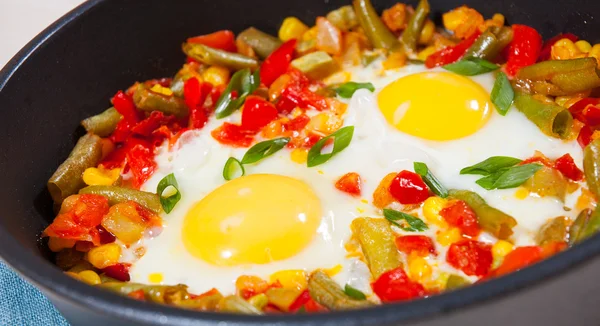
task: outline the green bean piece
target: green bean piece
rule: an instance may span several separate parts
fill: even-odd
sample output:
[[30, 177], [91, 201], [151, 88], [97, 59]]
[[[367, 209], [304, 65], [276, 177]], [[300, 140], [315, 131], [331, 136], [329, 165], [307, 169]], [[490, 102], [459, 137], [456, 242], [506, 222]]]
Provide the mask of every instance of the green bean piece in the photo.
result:
[[60, 268], [65, 271], [69, 270], [77, 265], [83, 261], [85, 253], [75, 250], [75, 248], [66, 248], [57, 253], [55, 257], [55, 264]]
[[344, 32], [349, 30], [357, 26], [358, 26], [359, 22], [353, 7], [351, 5], [347, 5], [339, 8], [330, 12], [326, 16], [327, 20], [328, 20], [335, 26]]
[[577, 70], [584, 70], [596, 68], [597, 64], [596, 60], [593, 58], [578, 58], [580, 59], [560, 60], [550, 60], [544, 61], [528, 66], [521, 68], [516, 75], [517, 79], [540, 80], [548, 80], [558, 74], [568, 73]]
[[466, 190], [449, 190], [449, 197], [461, 200], [467, 203], [468, 206], [477, 214], [478, 222], [482, 229], [490, 233], [496, 237], [503, 240], [507, 239], [511, 236], [513, 232], [512, 228], [517, 225], [517, 221], [509, 215], [487, 204], [483, 198], [476, 193]]
[[418, 5], [414, 13], [410, 18], [400, 40], [406, 50], [413, 53], [417, 51], [417, 44], [422, 31], [427, 19], [430, 12], [430, 6], [427, 0], [420, 0]]
[[340, 286], [325, 273], [322, 271], [318, 270], [311, 275], [308, 281], [308, 288], [310, 296], [318, 303], [332, 310], [345, 310], [362, 308], [371, 306], [374, 304], [366, 300], [356, 300], [347, 295]]
[[101, 137], [106, 137], [112, 134], [116, 128], [118, 122], [120, 121], [121, 117], [120, 113], [118, 113], [114, 107], [112, 107], [97, 115], [84, 119], [81, 123], [88, 133], [92, 133]]
[[85, 186], [83, 179], [83, 172], [88, 168], [97, 166], [102, 156], [102, 145], [101, 138], [96, 135], [88, 133], [80, 138], [68, 157], [58, 168], [50, 178], [47, 184], [47, 187], [51, 196], [55, 203], [61, 203], [67, 197], [76, 193]]
[[545, 61], [520, 69], [517, 75], [517, 79], [520, 83], [531, 84], [534, 91], [545, 95], [558, 96], [569, 95], [600, 87], [600, 72], [597, 68], [597, 64], [595, 58], [584, 58], [565, 60], [551, 60]]
[[223, 66], [235, 71], [247, 68], [253, 69], [258, 68], [259, 64], [258, 60], [241, 54], [229, 52], [209, 47], [202, 44], [192, 43], [184, 43], [182, 46], [183, 52], [190, 57], [198, 61], [208, 65], [216, 65]]
[[83, 188], [78, 192], [81, 194], [93, 194], [106, 196], [111, 206], [120, 203], [128, 201], [133, 201], [155, 213], [159, 214], [163, 212], [159, 197], [156, 193], [145, 192], [133, 189], [116, 186], [95, 185]]
[[276, 37], [263, 32], [253, 27], [251, 27], [239, 33], [238, 38], [239, 38], [250, 46], [255, 52], [259, 58], [264, 59], [270, 54], [282, 45], [282, 41]]
[[226, 312], [246, 314], [257, 315], [262, 315], [263, 313], [251, 304], [246, 301], [242, 298], [238, 296], [234, 295], [224, 297], [218, 304], [219, 311]]
[[108, 276], [104, 273], [103, 273], [99, 275], [101, 280], [101, 283], [115, 282], [119, 282], [119, 281], [113, 278]]
[[449, 290], [454, 290], [465, 287], [471, 284], [471, 282], [464, 278], [458, 275], [453, 274], [448, 277], [446, 284], [446, 290], [451, 291]]
[[351, 224], [353, 235], [358, 241], [360, 245], [369, 267], [374, 280], [378, 279], [380, 275], [388, 271], [399, 267], [401, 264], [397, 249], [394, 243], [395, 238], [388, 221], [382, 218], [375, 218], [361, 217], [353, 220]]
[[373, 7], [370, 0], [353, 0], [353, 7], [358, 21], [370, 42], [375, 48], [381, 48], [389, 50], [398, 50], [400, 47], [400, 43], [391, 31], [386, 27]]
[[181, 302], [190, 298], [186, 285], [181, 284], [173, 285], [151, 285], [129, 282], [108, 282], [97, 285], [98, 287], [122, 294], [127, 295], [134, 291], [143, 290], [146, 300], [156, 303], [177, 305]]
[[554, 197], [558, 199], [563, 203], [568, 191], [569, 182], [563, 175], [562, 173], [555, 169], [544, 166], [542, 166], [538, 171], [525, 182], [522, 186], [531, 192], [535, 193], [542, 197]]
[[576, 219], [571, 226], [569, 230], [569, 245], [571, 246], [576, 244], [596, 234], [600, 229], [600, 208], [597, 207], [595, 210], [589, 209], [585, 209], [581, 211]]
[[583, 163], [584, 173], [586, 181], [588, 188], [596, 197], [596, 198], [600, 198], [600, 139], [596, 139], [585, 147], [584, 152], [584, 156]]
[[479, 36], [473, 44], [467, 51], [464, 56], [466, 58], [471, 57], [475, 57], [491, 61], [495, 59], [508, 44], [512, 41], [513, 35], [512, 29], [509, 27], [503, 27], [491, 26]]
[[137, 108], [143, 111], [151, 112], [154, 111], [159, 111], [169, 115], [174, 115], [179, 118], [183, 118], [187, 116], [189, 112], [188, 108], [184, 100], [173, 95], [169, 96], [164, 95], [153, 92], [148, 87], [143, 84], [139, 84], [134, 93], [133, 99]]
[[301, 71], [305, 74], [312, 79], [320, 79], [326, 77], [338, 69], [337, 65], [333, 59], [330, 55], [323, 51], [319, 51], [315, 52], [309, 53], [292, 61], [291, 66]]
[[568, 218], [564, 216], [559, 216], [550, 220], [540, 227], [536, 235], [535, 240], [538, 245], [543, 246], [547, 244], [558, 242], [565, 242], [568, 234], [567, 230], [569, 222]]
[[565, 139], [569, 137], [573, 122], [572, 116], [568, 109], [552, 103], [541, 102], [530, 95], [519, 92], [516, 92], [514, 102], [515, 107], [520, 111], [544, 133], [550, 136], [562, 139]]
[[177, 307], [187, 309], [202, 311], [217, 311], [219, 302], [223, 299], [223, 295], [219, 293], [211, 295], [203, 296], [193, 299], [186, 299], [182, 300], [176, 304]]
[[550, 82], [561, 90], [566, 95], [578, 93], [590, 90], [595, 88], [600, 87], [600, 81], [599, 70], [595, 68], [587, 69], [576, 70], [566, 73], [554, 75], [550, 80]]

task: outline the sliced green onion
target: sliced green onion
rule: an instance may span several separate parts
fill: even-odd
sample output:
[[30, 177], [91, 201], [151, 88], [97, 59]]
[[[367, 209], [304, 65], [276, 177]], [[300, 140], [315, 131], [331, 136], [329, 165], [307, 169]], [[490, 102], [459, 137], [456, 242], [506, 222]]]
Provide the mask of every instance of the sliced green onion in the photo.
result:
[[283, 148], [290, 141], [290, 137], [283, 137], [269, 140], [257, 143], [246, 152], [241, 160], [241, 164], [249, 164], [257, 162], [275, 153]]
[[[307, 160], [307, 167], [313, 167], [322, 164], [326, 162], [332, 157], [343, 150], [350, 144], [353, 134], [354, 126], [348, 126], [342, 128], [331, 134], [323, 138], [316, 143], [311, 148], [308, 153]], [[330, 153], [321, 153], [322, 148], [326, 145], [329, 139], [334, 138], [333, 148]]]
[[515, 94], [510, 82], [507, 77], [503, 72], [499, 72], [496, 78], [490, 97], [492, 102], [496, 107], [497, 110], [500, 115], [505, 116], [509, 109], [514, 99]]
[[160, 180], [157, 186], [157, 193], [159, 197], [161, 205], [163, 209], [167, 214], [170, 213], [175, 206], [181, 198], [181, 194], [178, 188], [179, 187], [176, 179], [173, 173], [171, 173]]
[[513, 166], [521, 162], [521, 160], [516, 158], [504, 156], [492, 156], [485, 160], [474, 165], [461, 169], [460, 174], [465, 174], [486, 175], [494, 173], [501, 169]]
[[344, 292], [350, 297], [357, 300], [366, 300], [366, 295], [362, 292], [359, 290], [353, 287], [348, 284], [346, 284], [344, 288]]
[[352, 82], [347, 82], [335, 88], [334, 87], [334, 91], [341, 97], [344, 98], [351, 98], [355, 91], [359, 89], [367, 89], [372, 92], [374, 92], [375, 88], [372, 83], [368, 82], [364, 83], [360, 83], [354, 82], [350, 81]]
[[543, 166], [534, 162], [530, 164], [519, 165], [501, 169], [496, 172], [478, 180], [475, 182], [487, 190], [500, 189], [506, 189], [518, 187], [524, 183], [538, 171]]
[[432, 191], [438, 196], [444, 198], [448, 197], [448, 191], [441, 183], [431, 172], [426, 164], [421, 162], [414, 162], [414, 171], [421, 176], [423, 180]]
[[[228, 85], [219, 98], [215, 106], [215, 115], [217, 119], [221, 119], [230, 115], [241, 107], [247, 96], [255, 91], [260, 86], [260, 79], [259, 70], [256, 70], [253, 75], [248, 67], [238, 71], [232, 76]], [[233, 99], [233, 92], [237, 93], [237, 98]]]
[[226, 162], [223, 171], [223, 175], [224, 179], [228, 181], [245, 175], [245, 170], [242, 163], [237, 159], [233, 157], [230, 157]]
[[454, 63], [448, 64], [443, 66], [444, 69], [448, 70], [460, 75], [469, 76], [473, 76], [482, 74], [490, 72], [499, 69], [499, 66], [488, 61], [483, 59], [477, 58], [466, 58]]
[[[398, 211], [391, 209], [384, 209], [383, 212], [384, 216], [389, 222], [405, 231], [414, 232], [427, 230], [428, 228], [427, 224], [423, 222], [420, 218]], [[397, 223], [403, 220], [407, 223], [403, 224]]]

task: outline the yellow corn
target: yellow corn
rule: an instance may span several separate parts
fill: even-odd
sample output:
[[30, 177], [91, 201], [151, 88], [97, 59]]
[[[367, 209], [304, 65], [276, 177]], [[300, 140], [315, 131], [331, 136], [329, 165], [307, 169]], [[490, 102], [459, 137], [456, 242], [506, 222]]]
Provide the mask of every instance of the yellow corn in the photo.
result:
[[343, 121], [340, 117], [332, 113], [322, 112], [312, 117], [308, 124], [307, 123], [306, 129], [311, 131], [314, 133], [326, 136], [332, 133], [342, 127]]
[[408, 266], [409, 276], [412, 280], [420, 283], [424, 283], [424, 281], [428, 280], [432, 273], [432, 268], [427, 261], [427, 260], [422, 257], [415, 255], [410, 255], [408, 259]]
[[503, 240], [498, 240], [492, 247], [492, 253], [495, 259], [496, 258], [502, 258], [512, 251], [513, 247], [513, 244], [507, 241]]
[[583, 54], [575, 45], [571, 40], [565, 38], [558, 41], [552, 46], [551, 51], [551, 58], [555, 60], [564, 60], [578, 58], [583, 56]]
[[204, 81], [208, 82], [215, 86], [225, 85], [229, 82], [230, 74], [229, 70], [227, 68], [220, 66], [211, 66], [202, 73], [202, 77]]
[[88, 168], [84, 171], [83, 176], [83, 181], [88, 185], [113, 185], [118, 179], [120, 175], [121, 170], [119, 168], [111, 169], [97, 168], [91, 167], [93, 168]]
[[436, 52], [436, 48], [434, 45], [430, 45], [432, 46], [429, 46], [420, 51], [417, 55], [417, 59], [424, 61], [432, 54]]
[[118, 263], [119, 259], [121, 255], [121, 248], [118, 244], [114, 243], [109, 244], [101, 245], [102, 246], [91, 248], [87, 255], [88, 260], [95, 268], [101, 269]]
[[503, 26], [505, 22], [505, 18], [503, 14], [497, 13], [492, 16], [492, 20], [499, 24], [499, 27]]
[[405, 53], [401, 52], [391, 52], [393, 53], [389, 54], [386, 60], [384, 60], [382, 64], [384, 69], [387, 70], [394, 69], [402, 67], [406, 65], [407, 57]]
[[595, 44], [591, 49], [588, 54], [589, 57], [593, 57], [597, 60], [599, 67], [600, 65], [600, 42], [599, 44]]
[[83, 271], [82, 271], [77, 274], [80, 280], [88, 284], [92, 285], [96, 285], [101, 283], [101, 279], [97, 273], [91, 270], [85, 270]]
[[594, 207], [595, 207], [595, 199], [594, 194], [590, 191], [584, 188], [581, 189], [581, 194], [578, 198], [576, 202], [575, 207], [578, 211], [580, 211], [587, 208]]
[[453, 32], [458, 38], [465, 38], [472, 34], [478, 27], [484, 23], [483, 16], [476, 10], [464, 5], [444, 14], [443, 13], [442, 18], [445, 28]]
[[325, 85], [330, 86], [332, 85], [345, 83], [350, 81], [352, 76], [353, 75], [349, 72], [345, 71], [341, 71], [333, 74], [325, 78], [323, 81]]
[[438, 291], [443, 290], [447, 287], [446, 286], [450, 274], [445, 272], [440, 272], [437, 278], [432, 282], [430, 284], [429, 288], [433, 289], [437, 289]]
[[172, 90], [166, 87], [164, 87], [158, 84], [155, 84], [151, 89], [152, 92], [160, 94], [167, 96], [169, 96], [173, 95], [173, 94]]
[[75, 245], [76, 241], [75, 240], [59, 238], [57, 237], [49, 237], [48, 244], [50, 250], [54, 252], [58, 252], [62, 250], [62, 249], [71, 248]]
[[75, 279], [80, 280], [81, 280], [80, 276], [76, 273], [72, 272], [65, 272], [65, 274]]
[[162, 282], [163, 282], [164, 277], [162, 273], [153, 273], [148, 275], [148, 281], [151, 283], [158, 284]]
[[443, 246], [448, 246], [462, 239], [462, 235], [460, 230], [459, 229], [454, 227], [448, 230], [440, 232], [437, 234], [436, 238], [439, 244]]
[[315, 40], [318, 33], [318, 30], [316, 26], [314, 26], [306, 31], [302, 36], [302, 40], [306, 41]]
[[448, 201], [440, 197], [433, 196], [426, 199], [424, 203], [422, 208], [424, 217], [428, 223], [436, 225], [441, 228], [446, 228], [449, 226], [445, 220], [439, 213], [446, 205]]
[[279, 38], [283, 41], [287, 41], [291, 39], [299, 39], [305, 32], [309, 30], [308, 26], [307, 26], [301, 21], [295, 17], [286, 17], [283, 21], [278, 33]]
[[304, 270], [283, 270], [274, 273], [270, 277], [270, 282], [273, 283], [279, 281], [283, 288], [302, 290], [306, 289], [307, 285], [307, 276]]
[[592, 48], [592, 46], [588, 41], [582, 40], [578, 40], [580, 41], [575, 42], [575, 46], [583, 53], [589, 53]]
[[432, 40], [435, 30], [435, 25], [432, 20], [427, 20], [421, 32], [418, 43], [423, 44], [428, 44]]
[[248, 299], [248, 302], [258, 309], [261, 310], [265, 307], [267, 306], [269, 301], [267, 296], [263, 293], [260, 293]]
[[290, 155], [292, 161], [299, 164], [303, 164], [307, 162], [308, 149], [298, 148], [297, 148], [293, 150], [292, 151]]

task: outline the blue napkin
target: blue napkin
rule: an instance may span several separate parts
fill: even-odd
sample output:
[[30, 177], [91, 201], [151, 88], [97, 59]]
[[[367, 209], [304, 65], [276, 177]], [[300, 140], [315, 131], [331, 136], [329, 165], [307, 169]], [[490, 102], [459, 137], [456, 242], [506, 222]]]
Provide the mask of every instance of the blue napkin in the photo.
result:
[[68, 326], [69, 324], [64, 318], [41, 292], [21, 278], [0, 260], [0, 326], [38, 326], [42, 325], [55, 326]]

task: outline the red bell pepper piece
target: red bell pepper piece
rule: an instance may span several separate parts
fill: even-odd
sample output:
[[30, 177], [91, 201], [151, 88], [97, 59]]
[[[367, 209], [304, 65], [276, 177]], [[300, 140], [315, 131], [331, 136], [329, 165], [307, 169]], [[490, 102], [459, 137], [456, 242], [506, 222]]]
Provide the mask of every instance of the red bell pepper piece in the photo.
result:
[[447, 253], [446, 260], [450, 265], [462, 271], [466, 274], [472, 276], [483, 276], [489, 273], [493, 260], [491, 245], [469, 239], [463, 239], [451, 245]]
[[427, 292], [421, 284], [411, 281], [401, 267], [385, 272], [372, 284], [372, 288], [375, 294], [385, 303], [409, 300], [417, 297], [421, 297], [427, 295]]
[[519, 247], [510, 252], [504, 259], [501, 265], [497, 269], [492, 272], [492, 276], [499, 276], [507, 274], [516, 271], [539, 261], [543, 259], [543, 252], [541, 247], [537, 246], [526, 246], [522, 247]]
[[129, 270], [130, 264], [119, 263], [118, 264], [112, 265], [107, 267], [101, 270], [108, 276], [122, 282], [126, 282], [130, 281], [130, 277]]
[[561, 33], [550, 39], [545, 42], [544, 43], [540, 52], [539, 59], [538, 57], [538, 62], [543, 61], [550, 59], [552, 46], [558, 41], [565, 38], [571, 40], [572, 42], [576, 42], [579, 38], [575, 35], [571, 33]]
[[235, 37], [232, 31], [226, 30], [222, 30], [213, 33], [189, 38], [187, 40], [188, 43], [193, 43], [202, 44], [213, 48], [222, 50], [230, 52], [236, 52], [237, 50], [234, 39]]
[[222, 144], [231, 146], [236, 147], [249, 147], [252, 143], [254, 139], [254, 132], [250, 132], [242, 128], [241, 126], [225, 122], [223, 125], [215, 129], [211, 133], [212, 137], [216, 140]]
[[162, 112], [158, 111], [153, 111], [148, 118], [141, 121], [131, 128], [132, 133], [140, 135], [146, 137], [150, 136], [155, 130], [162, 126], [167, 125], [175, 121], [175, 117], [170, 115], [171, 116], [165, 116]]
[[256, 132], [263, 128], [278, 117], [278, 111], [274, 105], [260, 97], [256, 96], [248, 96], [243, 106], [241, 118], [241, 127], [247, 130]]
[[475, 41], [479, 36], [481, 32], [477, 30], [474, 34], [457, 44], [456, 45], [448, 46], [441, 50], [434, 53], [427, 57], [425, 61], [425, 67], [430, 68], [446, 65], [455, 62], [461, 59], [468, 49], [472, 46]]
[[589, 126], [585, 125], [581, 128], [581, 129], [578, 136], [577, 141], [580, 146], [581, 146], [583, 150], [592, 140], [592, 136], [594, 132]]
[[361, 178], [359, 174], [354, 172], [350, 172], [341, 177], [335, 184], [336, 189], [349, 194], [353, 196], [361, 196]]
[[328, 109], [329, 105], [325, 97], [315, 93], [309, 89], [310, 81], [303, 73], [295, 69], [289, 69], [287, 73], [291, 78], [291, 80], [282, 91], [279, 100], [276, 105], [280, 113], [290, 113], [294, 108], [298, 107], [302, 109], [312, 108], [320, 111]]
[[555, 160], [554, 167], [559, 171], [566, 177], [574, 181], [578, 181], [582, 180], [583, 176], [583, 172], [577, 167], [571, 155], [568, 153]]
[[120, 143], [124, 142], [131, 133], [131, 128], [137, 124], [140, 119], [140, 114], [137, 110], [134, 103], [132, 98], [128, 95], [121, 91], [118, 91], [112, 99], [113, 106], [123, 117], [118, 123], [116, 128], [110, 138], [114, 143]]
[[189, 127], [192, 129], [199, 129], [203, 127], [208, 120], [208, 116], [204, 106], [206, 99], [213, 89], [211, 84], [205, 82], [201, 84], [198, 80], [199, 79], [191, 77], [184, 84], [184, 99], [190, 111]]
[[285, 130], [290, 131], [299, 131], [305, 128], [306, 126], [310, 121], [310, 117], [303, 113], [295, 118], [285, 123]]
[[278, 78], [285, 73], [286, 73], [293, 58], [297, 41], [295, 39], [291, 39], [283, 44], [269, 55], [262, 64], [260, 70], [260, 79], [262, 83], [268, 87]]
[[417, 204], [426, 200], [429, 196], [429, 191], [425, 183], [424, 183], [419, 175], [411, 171], [403, 170], [395, 177], [390, 185], [389, 190], [392, 196], [402, 204]]
[[137, 189], [150, 178], [155, 171], [157, 166], [154, 158], [153, 149], [137, 144], [126, 154], [127, 163], [126, 164], [132, 175], [132, 186]]
[[479, 226], [477, 217], [474, 211], [468, 206], [466, 202], [459, 200], [450, 202], [448, 206], [444, 207], [440, 212], [440, 215], [451, 225], [459, 228], [463, 234], [469, 236], [474, 237], [478, 235], [481, 231]]
[[145, 293], [143, 289], [138, 289], [140, 290], [133, 291], [128, 294], [127, 293], [127, 297], [137, 300], [141, 301], [145, 301]]
[[434, 243], [430, 237], [421, 235], [408, 235], [406, 236], [400, 236], [395, 239], [395, 244], [399, 251], [403, 252], [408, 255], [413, 253], [419, 256], [424, 257], [430, 254], [437, 255]]
[[141, 145], [147, 148], [151, 148], [152, 146], [148, 141], [140, 138], [134, 137], [129, 137], [121, 146], [110, 153], [101, 161], [100, 165], [108, 169], [118, 168], [123, 167], [127, 153], [134, 147], [137, 145]]
[[116, 241], [116, 237], [110, 232], [103, 227], [102, 225], [99, 225], [95, 227], [98, 230], [99, 238], [101, 244], [106, 244], [111, 243]]
[[542, 45], [542, 37], [534, 28], [524, 25], [514, 24], [512, 25], [513, 33], [513, 39], [508, 47], [506, 71], [509, 76], [515, 76], [520, 68], [534, 64], [539, 57]]
[[600, 127], [600, 98], [584, 98], [569, 107], [569, 111], [570, 111], [574, 118], [580, 121], [594, 129]]

